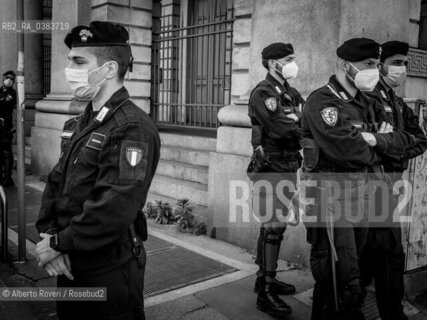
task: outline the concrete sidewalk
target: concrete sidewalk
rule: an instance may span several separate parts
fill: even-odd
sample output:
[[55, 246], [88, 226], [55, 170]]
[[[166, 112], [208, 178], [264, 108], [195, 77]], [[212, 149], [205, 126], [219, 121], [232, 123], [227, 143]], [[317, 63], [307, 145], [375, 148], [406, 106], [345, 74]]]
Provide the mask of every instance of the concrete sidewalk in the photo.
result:
[[[158, 238], [195, 253], [233, 267], [237, 271], [225, 274], [196, 283], [192, 283], [146, 299], [146, 315], [148, 320], [202, 320], [241, 320], [250, 320], [254, 319], [266, 320], [273, 319], [256, 308], [256, 295], [253, 291], [256, 268], [253, 255], [241, 248], [204, 236], [195, 236], [177, 232], [175, 226], [158, 225], [150, 221], [149, 228], [151, 236]], [[311, 309], [311, 295], [310, 290], [313, 286], [313, 280], [310, 270], [301, 266], [290, 264], [284, 261], [279, 261], [278, 274], [279, 279], [294, 284], [298, 292], [292, 296], [283, 296], [284, 300], [293, 307], [293, 314], [286, 319], [303, 320], [310, 319]], [[0, 287], [28, 286], [47, 287], [55, 286], [55, 279], [48, 276], [42, 269], [38, 268], [33, 255], [34, 249], [34, 244], [28, 241], [27, 246], [28, 253], [26, 262], [22, 264], [0, 263]], [[0, 319], [14, 320], [21, 319], [27, 320], [40, 319], [56, 319], [55, 306], [54, 302], [5, 302], [0, 300]], [[26, 191], [27, 205], [27, 221], [30, 229], [37, 216], [41, 195], [44, 185], [37, 177], [28, 177]], [[17, 257], [17, 235], [11, 228], [9, 236], [11, 241], [9, 246], [12, 257]], [[410, 317], [411, 320], [427, 320], [427, 308]], [[16, 211], [11, 200], [10, 215], [10, 226], [16, 223]], [[13, 194], [14, 190], [10, 188], [9, 193]], [[164, 263], [172, 263], [167, 259]]]

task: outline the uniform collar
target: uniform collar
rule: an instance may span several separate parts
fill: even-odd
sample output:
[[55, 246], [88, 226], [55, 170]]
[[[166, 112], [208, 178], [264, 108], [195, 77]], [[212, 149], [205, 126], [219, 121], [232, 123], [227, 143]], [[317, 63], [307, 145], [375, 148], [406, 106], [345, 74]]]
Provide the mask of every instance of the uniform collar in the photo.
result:
[[[123, 102], [129, 99], [129, 94], [126, 88], [122, 87], [116, 91], [98, 112], [97, 116], [95, 117], [95, 121], [99, 124], [101, 124], [109, 119], [116, 110], [118, 108], [123, 104]], [[92, 107], [92, 106], [91, 102], [88, 106]]]
[[[380, 75], [380, 79], [376, 87], [380, 93], [383, 98], [388, 99], [388, 97], [384, 97], [383, 93], [389, 96], [389, 97], [393, 96], [393, 90], [386, 82], [383, 75]], [[381, 92], [382, 91], [384, 92]]]
[[337, 80], [335, 75], [334, 75], [330, 77], [329, 82], [327, 85], [330, 91], [341, 100], [345, 102], [352, 102], [358, 104], [362, 106], [369, 101], [369, 99], [366, 94], [362, 92], [358, 89], [354, 97], [342, 86], [338, 80]]
[[[354, 100], [354, 98], [340, 83], [337, 79], [335, 75], [332, 75], [329, 80], [328, 87], [333, 93], [336, 96], [341, 100], [347, 102]], [[359, 90], [356, 95], [359, 94]]]
[[275, 78], [268, 72], [265, 79], [266, 80], [272, 85], [276, 92], [280, 95], [284, 93], [285, 92], [289, 91], [289, 85], [285, 79], [283, 84], [280, 82]]

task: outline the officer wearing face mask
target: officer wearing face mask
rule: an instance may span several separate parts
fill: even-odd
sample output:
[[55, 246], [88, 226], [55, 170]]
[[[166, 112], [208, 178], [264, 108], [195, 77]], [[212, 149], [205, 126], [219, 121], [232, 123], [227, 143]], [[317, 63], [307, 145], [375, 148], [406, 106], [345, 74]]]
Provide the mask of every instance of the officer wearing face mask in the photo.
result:
[[[404, 296], [404, 284], [403, 279], [405, 256], [401, 240], [401, 227], [399, 222], [392, 223], [391, 218], [398, 203], [397, 197], [389, 197], [388, 213], [389, 219], [379, 227], [369, 229], [367, 244], [361, 259], [361, 276], [364, 286], [369, 286], [374, 279], [378, 310], [382, 320], [401, 320], [408, 319], [403, 311], [402, 300]], [[409, 47], [408, 43], [397, 41], [390, 41], [382, 44], [381, 62], [379, 67], [380, 73], [380, 79], [375, 89], [368, 96], [382, 106], [395, 130], [403, 130], [414, 136], [415, 144], [407, 149], [401, 159], [391, 159], [384, 163], [384, 169], [392, 179], [392, 183], [402, 179], [402, 172], [408, 168], [408, 160], [424, 153], [427, 148], [427, 140], [423, 131], [419, 125], [419, 120], [410, 107], [396, 93], [405, 82]]]
[[[300, 133], [299, 124], [301, 108], [305, 102], [297, 90], [289, 85], [288, 80], [297, 77], [298, 68], [295, 62], [294, 50], [292, 44], [278, 43], [273, 43], [262, 50], [262, 64], [268, 71], [265, 79], [259, 83], [252, 91], [249, 102], [249, 114], [252, 124], [252, 144], [255, 152], [259, 152], [266, 155], [271, 163], [264, 170], [266, 174], [259, 178], [268, 180], [275, 187], [279, 178], [289, 180], [295, 185], [296, 179], [296, 173], [301, 164], [300, 147]], [[276, 277], [277, 260], [283, 235], [286, 229], [286, 223], [277, 223], [273, 220], [262, 224], [258, 241], [256, 262], [259, 268], [255, 285], [255, 291], [258, 295], [257, 300], [257, 307], [275, 317], [287, 316], [292, 312], [291, 307], [279, 298], [279, 294], [291, 294], [295, 292], [295, 286], [279, 281]], [[271, 195], [274, 203], [278, 202], [276, 193], [270, 194], [258, 194], [253, 193], [253, 198], [263, 199]], [[265, 216], [267, 208], [262, 205], [258, 208], [254, 208], [260, 216]], [[285, 216], [287, 212], [286, 204], [279, 204], [278, 209], [283, 210]], [[292, 198], [293, 194], [288, 194], [288, 198]]]
[[[377, 172], [384, 160], [385, 156], [397, 159], [403, 155], [407, 146], [413, 143], [412, 138], [403, 132], [392, 132], [392, 126], [386, 122], [386, 114], [366, 96], [365, 92], [373, 90], [379, 81], [378, 65], [381, 51], [380, 45], [372, 40], [364, 38], [354, 38], [343, 43], [337, 50], [337, 69], [326, 85], [313, 92], [307, 100], [302, 116], [302, 127], [304, 162], [301, 180], [316, 186], [308, 189], [306, 203], [310, 199], [315, 199], [306, 209], [306, 215], [315, 218], [315, 222], [306, 225], [308, 242], [312, 245], [310, 261], [315, 284], [313, 298], [312, 320], [355, 319], [365, 319], [360, 309], [363, 302], [363, 298], [358, 261], [367, 239], [369, 206], [372, 193], [368, 183], [371, 178], [370, 172]], [[332, 199], [325, 196], [325, 187], [321, 184], [327, 180], [333, 182], [341, 192]]]
[[142, 241], [145, 235], [139, 223], [141, 217], [139, 213], [145, 202], [147, 194], [159, 160], [160, 141], [157, 129], [147, 114], [130, 100], [128, 91], [122, 84], [131, 62], [131, 51], [128, 32], [123, 26], [108, 22], [94, 21], [88, 26], [77, 26], [65, 37], [65, 43], [70, 50], [68, 57], [70, 61], [65, 71], [65, 76], [76, 99], [88, 101], [85, 111], [79, 116], [68, 120], [61, 135], [61, 157], [48, 176], [36, 225], [41, 237], [36, 249], [38, 263], [52, 276], [57, 276], [57, 287], [105, 287], [106, 302], [83, 301], [57, 301], [58, 319], [145, 319], [143, 297], [144, 274], [146, 257]]
[[13, 86], [16, 77], [14, 71], [8, 71], [3, 74], [3, 84], [0, 90], [0, 120], [1, 140], [0, 142], [1, 146], [0, 155], [3, 165], [3, 172], [0, 172], [0, 182], [5, 186], [13, 186], [14, 184], [12, 177], [13, 162], [14, 162], [12, 149], [13, 129], [13, 111], [16, 106], [16, 92]]

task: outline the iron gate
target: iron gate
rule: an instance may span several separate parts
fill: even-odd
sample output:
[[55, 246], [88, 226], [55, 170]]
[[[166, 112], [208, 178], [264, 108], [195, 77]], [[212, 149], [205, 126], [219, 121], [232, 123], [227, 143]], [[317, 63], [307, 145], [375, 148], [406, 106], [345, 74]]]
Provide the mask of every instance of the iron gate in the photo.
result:
[[183, 14], [183, 9], [176, 0], [169, 4], [162, 3], [162, 13], [160, 19], [160, 32], [153, 34], [151, 115], [158, 126], [193, 127], [211, 129], [216, 129], [219, 125], [217, 118], [217, 114], [220, 108], [230, 103], [232, 46], [233, 10], [232, 0], [195, 0], [188, 2], [187, 14]]

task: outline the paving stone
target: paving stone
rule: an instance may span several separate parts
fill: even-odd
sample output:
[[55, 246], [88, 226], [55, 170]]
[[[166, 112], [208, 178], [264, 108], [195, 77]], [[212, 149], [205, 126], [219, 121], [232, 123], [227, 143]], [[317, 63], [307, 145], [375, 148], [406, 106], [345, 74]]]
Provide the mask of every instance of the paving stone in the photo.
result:
[[224, 316], [224, 315], [212, 308], [207, 307], [207, 308], [200, 309], [185, 315], [182, 319], [183, 320], [201, 320], [199, 319], [208, 320], [228, 320], [230, 319]]
[[[147, 319], [164, 320], [176, 320], [181, 319], [184, 315], [199, 309], [206, 307], [206, 304], [192, 295], [190, 295], [185, 297], [168, 302], [163, 303], [152, 307], [146, 308], [145, 313]], [[198, 319], [204, 319], [203, 317]]]

